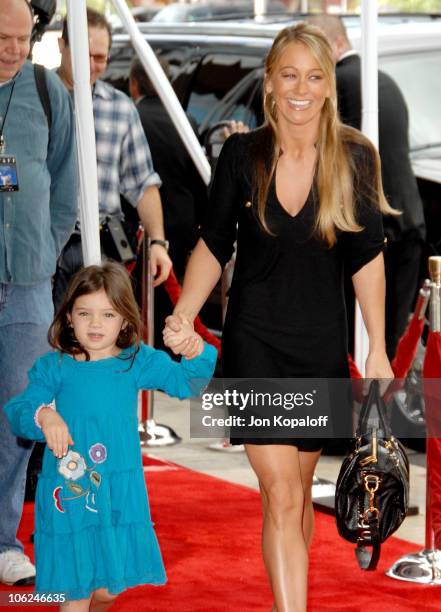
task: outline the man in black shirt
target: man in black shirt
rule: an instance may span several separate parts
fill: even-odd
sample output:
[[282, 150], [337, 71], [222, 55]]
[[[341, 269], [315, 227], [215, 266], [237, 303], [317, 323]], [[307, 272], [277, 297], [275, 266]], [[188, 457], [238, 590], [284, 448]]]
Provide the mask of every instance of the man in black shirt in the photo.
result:
[[[196, 231], [206, 207], [207, 199], [207, 189], [181, 139], [168, 113], [149, 80], [140, 61], [136, 58], [132, 63], [130, 77], [130, 93], [136, 104], [151, 151], [154, 166], [163, 181], [160, 190], [163, 207], [166, 235], [170, 243], [170, 254], [177, 276], [183, 276], [187, 258], [196, 241]], [[163, 68], [168, 68], [162, 59]]]
[[[197, 240], [197, 229], [205, 212], [207, 203], [207, 189], [181, 139], [168, 113], [147, 76], [139, 59], [135, 58], [131, 66], [130, 79], [130, 93], [136, 104], [150, 148], [154, 167], [162, 179], [160, 194], [163, 208], [165, 233], [170, 243], [169, 253], [172, 260], [175, 273], [179, 279], [183, 276], [188, 257]], [[155, 346], [162, 347], [162, 330], [165, 317], [174, 310], [162, 286], [155, 291]], [[162, 59], [161, 63], [167, 75], [168, 67]]]

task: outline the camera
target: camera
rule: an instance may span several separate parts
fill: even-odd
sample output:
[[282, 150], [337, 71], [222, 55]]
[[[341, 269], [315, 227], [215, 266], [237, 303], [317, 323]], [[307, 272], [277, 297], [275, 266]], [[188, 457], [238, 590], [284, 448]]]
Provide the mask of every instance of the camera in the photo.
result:
[[31, 40], [32, 44], [40, 40], [56, 11], [56, 7], [57, 3], [56, 0], [31, 0], [30, 4], [33, 10], [35, 17]]

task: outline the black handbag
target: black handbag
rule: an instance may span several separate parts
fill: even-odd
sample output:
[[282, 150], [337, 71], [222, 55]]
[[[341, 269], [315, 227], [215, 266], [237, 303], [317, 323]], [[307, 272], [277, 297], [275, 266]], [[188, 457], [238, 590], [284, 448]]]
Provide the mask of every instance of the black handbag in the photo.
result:
[[[380, 556], [381, 543], [397, 530], [407, 515], [409, 494], [409, 462], [404, 448], [400, 442], [391, 435], [386, 416], [386, 408], [380, 393], [379, 381], [373, 380], [363, 403], [352, 451], [343, 461], [336, 485], [335, 501], [336, 521], [339, 534], [345, 539], [357, 544], [355, 552], [360, 568], [366, 570], [375, 570]], [[369, 427], [369, 416], [376, 405], [378, 416], [378, 426]]]

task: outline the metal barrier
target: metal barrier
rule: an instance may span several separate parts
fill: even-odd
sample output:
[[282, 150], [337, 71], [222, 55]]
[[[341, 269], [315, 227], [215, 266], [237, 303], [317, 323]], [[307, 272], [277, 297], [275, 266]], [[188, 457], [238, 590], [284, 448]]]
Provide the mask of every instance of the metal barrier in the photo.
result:
[[[395, 562], [386, 573], [391, 578], [420, 584], [441, 585], [441, 551], [436, 548], [435, 535], [432, 522], [434, 506], [433, 485], [431, 477], [434, 468], [430, 460], [430, 443], [437, 445], [441, 444], [441, 440], [437, 438], [430, 438], [428, 411], [430, 407], [426, 403], [426, 424], [428, 433], [426, 463], [426, 513], [425, 544], [424, 549], [419, 552], [407, 554]], [[429, 257], [429, 270], [431, 279], [430, 290], [430, 321], [432, 338], [441, 346], [441, 304], [440, 300], [441, 284], [441, 257]], [[434, 362], [429, 346], [429, 341], [426, 353], [424, 371], [426, 377], [441, 378], [441, 359], [437, 358]], [[432, 360], [429, 373], [429, 360]], [[437, 465], [435, 469], [439, 470], [441, 466]]]
[[[143, 390], [140, 392], [141, 416], [139, 427], [140, 442], [143, 447], [160, 447], [175, 444], [182, 440], [171, 427], [161, 424], [157, 424], [154, 418], [154, 390]], [[142, 303], [141, 310], [143, 326], [143, 339], [146, 345], [154, 347], [154, 296], [153, 279], [150, 266], [150, 239], [144, 234], [144, 238], [142, 242]]]

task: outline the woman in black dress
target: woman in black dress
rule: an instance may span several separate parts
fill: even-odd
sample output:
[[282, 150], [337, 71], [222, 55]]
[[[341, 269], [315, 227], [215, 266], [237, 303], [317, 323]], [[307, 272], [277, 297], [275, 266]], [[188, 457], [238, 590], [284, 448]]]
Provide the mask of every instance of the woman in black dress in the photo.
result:
[[[264, 84], [265, 125], [251, 133], [231, 135], [222, 149], [211, 190], [209, 214], [187, 268], [182, 295], [164, 331], [165, 343], [177, 352], [181, 350], [179, 330], [181, 317], [193, 321], [231, 257], [237, 237], [237, 255], [222, 343], [223, 374], [230, 378], [277, 378], [285, 377], [348, 378], [346, 317], [342, 283], [343, 267], [349, 267], [369, 337], [370, 349], [366, 364], [367, 378], [392, 378], [384, 342], [384, 281], [382, 213], [394, 213], [385, 200], [381, 184], [378, 153], [361, 133], [340, 124], [337, 113], [333, 54], [325, 37], [315, 26], [300, 24], [282, 30], [275, 40], [266, 61]], [[263, 502], [263, 555], [273, 591], [276, 612], [301, 612], [306, 611], [308, 551], [313, 529], [312, 479], [323, 441], [311, 439], [233, 439], [232, 443], [244, 443], [250, 463], [258, 478]]]

